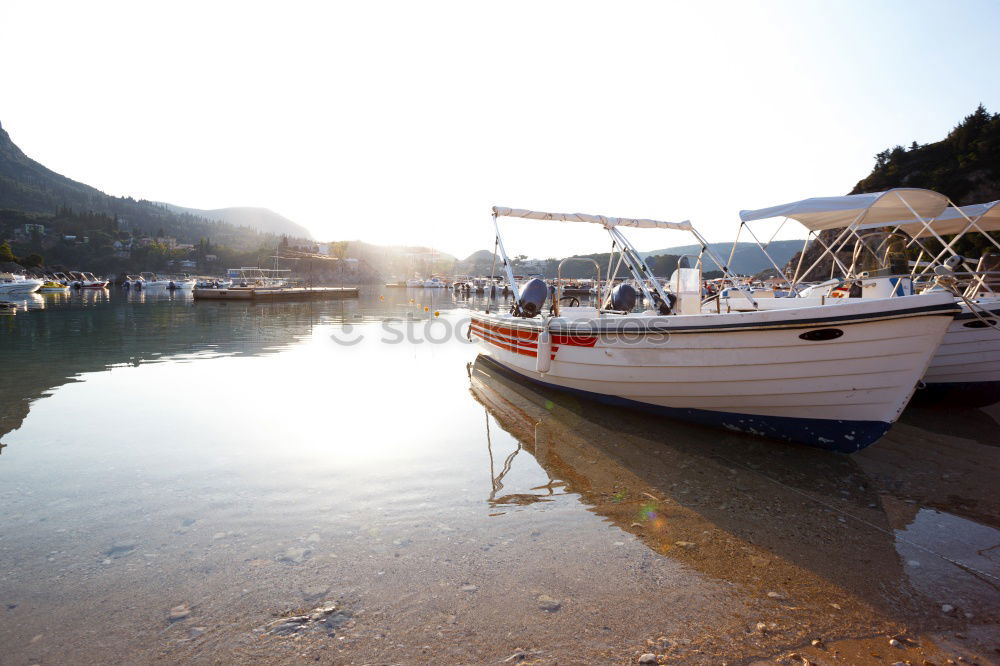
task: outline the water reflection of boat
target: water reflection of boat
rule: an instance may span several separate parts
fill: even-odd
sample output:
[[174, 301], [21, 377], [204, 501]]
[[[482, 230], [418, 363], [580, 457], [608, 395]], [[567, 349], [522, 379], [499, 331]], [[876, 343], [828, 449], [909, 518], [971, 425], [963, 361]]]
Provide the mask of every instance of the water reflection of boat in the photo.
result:
[[[1000, 609], [995, 592], [1000, 568], [975, 551], [991, 536], [1000, 540], [1000, 531], [967, 515], [941, 495], [937, 508], [892, 491], [902, 476], [916, 483], [923, 477], [922, 455], [933, 446], [933, 437], [893, 452], [891, 446], [853, 457], [830, 458], [815, 450], [770, 447], [756, 439], [734, 434], [720, 437], [712, 430], [680, 424], [665, 436], [653, 417], [629, 414], [527, 383], [482, 357], [470, 366], [471, 391], [499, 427], [517, 443], [505, 459], [495, 427], [491, 434], [491, 461], [498, 460], [489, 499], [493, 507], [512, 496], [522, 505], [551, 498], [553, 487], [578, 495], [592, 511], [645, 543], [649, 548], [759, 597], [776, 599], [786, 612], [794, 606], [796, 621], [843, 636], [854, 628], [866, 636], [873, 609], [885, 620], [931, 627], [952, 626], [940, 613], [941, 602], [985, 610], [983, 622]], [[548, 486], [525, 489], [502, 483], [524, 453], [530, 454], [551, 478]], [[977, 539], [966, 546], [951, 539], [948, 532], [929, 532], [928, 524], [960, 525]], [[997, 472], [996, 447], [971, 447], [965, 452], [979, 456], [978, 463]], [[998, 515], [988, 484], [973, 487], [982, 510]], [[951, 590], [943, 590], [937, 579], [950, 579]], [[830, 603], [837, 604], [838, 613], [830, 614]], [[892, 477], [883, 472], [891, 464]]]

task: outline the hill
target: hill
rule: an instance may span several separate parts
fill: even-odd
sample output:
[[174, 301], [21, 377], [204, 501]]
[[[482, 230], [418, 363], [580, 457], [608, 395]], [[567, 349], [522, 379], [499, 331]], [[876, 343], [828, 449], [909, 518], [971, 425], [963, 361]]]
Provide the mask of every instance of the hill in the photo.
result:
[[170, 211], [181, 214], [185, 214], [238, 226], [243, 226], [253, 228], [260, 232], [306, 239], [313, 239], [309, 230], [289, 219], [267, 208], [251, 207], [231, 207], [219, 209], [207, 210], [183, 207], [167, 203], [160, 203]]
[[0, 124], [0, 208], [4, 208], [37, 213], [52, 213], [60, 206], [67, 206], [82, 210], [107, 211], [110, 197], [97, 189], [73, 180], [52, 171], [25, 155]]
[[286, 235], [295, 245], [312, 244], [304, 228], [266, 209], [235, 208], [206, 211], [181, 208], [130, 197], [115, 197], [55, 172], [27, 156], [0, 125], [0, 242], [6, 241], [17, 256], [32, 258], [33, 266], [43, 262], [70, 268], [104, 272], [166, 269], [170, 267], [214, 271], [219, 266], [256, 262], [258, 255], [269, 256]]
[[[948, 196], [957, 206], [1000, 200], [1000, 114], [991, 114], [980, 104], [971, 115], [967, 116], [940, 141], [923, 145], [913, 142], [908, 148], [898, 145], [877, 154], [872, 172], [856, 184], [849, 194], [878, 192], [897, 187], [916, 187], [934, 190]], [[978, 257], [988, 243], [980, 234], [969, 234], [954, 247], [960, 253]], [[831, 261], [824, 261], [805, 279], [819, 279], [830, 276]], [[819, 255], [819, 248], [811, 246], [807, 251], [805, 264], [811, 264]], [[849, 264], [853, 244], [840, 255]], [[822, 232], [828, 243], [834, 235], [829, 232]], [[925, 241], [925, 244], [936, 245], [935, 241]], [[798, 262], [797, 253], [791, 262]]]
[[990, 114], [981, 104], [941, 141], [921, 145], [913, 142], [907, 149], [899, 145], [875, 155], [876, 163], [871, 173], [855, 185], [850, 194], [877, 192], [896, 187], [915, 187], [931, 189], [946, 195], [959, 205], [992, 201], [1000, 198], [1000, 114]]
[[[751, 275], [772, 267], [766, 256], [755, 243], [742, 242], [737, 245], [730, 268], [738, 274]], [[804, 240], [784, 240], [771, 242], [766, 249], [778, 266], [784, 266], [802, 247]], [[697, 256], [701, 249], [699, 244], [667, 248], [640, 253], [648, 258], [655, 255], [674, 255], [678, 256], [689, 255]], [[729, 243], [710, 243], [709, 247], [724, 260], [728, 260], [733, 244]], [[713, 262], [706, 257], [704, 261], [704, 271], [715, 270]]]
[[[229, 208], [216, 211], [202, 211], [167, 205], [130, 197], [113, 197], [95, 188], [57, 173], [27, 156], [13, 141], [0, 124], [0, 210], [6, 211], [8, 223], [14, 217], [40, 218], [49, 217], [68, 211], [78, 214], [103, 216], [115, 221], [114, 230], [127, 230], [136, 235], [155, 236], [169, 236], [183, 243], [195, 243], [204, 238], [220, 240], [234, 247], [257, 247], [263, 241], [262, 236], [285, 235], [296, 238], [311, 239], [308, 230], [266, 209], [244, 208]], [[43, 225], [45, 220], [37, 219]]]

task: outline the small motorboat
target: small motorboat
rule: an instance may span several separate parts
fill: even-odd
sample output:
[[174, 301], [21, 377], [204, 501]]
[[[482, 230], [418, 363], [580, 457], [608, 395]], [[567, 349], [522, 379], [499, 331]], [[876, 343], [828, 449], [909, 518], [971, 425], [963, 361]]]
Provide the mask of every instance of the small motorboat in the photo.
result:
[[[473, 312], [468, 337], [478, 339], [481, 354], [507, 370], [529, 380], [595, 400], [731, 430], [843, 452], [857, 451], [882, 438], [906, 407], [958, 310], [950, 293], [934, 293], [886, 298], [856, 299], [838, 305], [705, 312], [702, 308], [702, 266], [677, 268], [665, 288], [621, 230], [625, 228], [669, 229], [691, 233], [709, 258], [736, 284], [736, 278], [691, 223], [493, 208], [493, 221], [514, 304], [508, 313], [496, 297], [488, 300], [485, 312]], [[650, 309], [635, 313], [636, 288], [623, 284], [595, 298], [596, 307], [563, 306], [562, 281], [557, 272], [557, 289], [547, 313], [544, 304], [550, 297], [548, 285], [538, 278], [521, 285], [516, 282], [495, 220], [498, 216], [599, 224], [611, 235], [613, 252], [632, 274]], [[600, 267], [595, 260], [576, 257], [562, 261], [593, 261], [600, 285]], [[733, 294], [755, 304], [749, 289]]]
[[141, 284], [135, 284], [134, 286], [139, 289], [164, 289], [169, 288], [171, 281], [170, 279], [162, 278], [158, 277], [157, 274], [150, 272], [141, 272], [138, 282]]
[[43, 284], [43, 280], [34, 278], [30, 278], [25, 276], [11, 273], [0, 273], [0, 294], [23, 294], [32, 293], [38, 290]]
[[53, 279], [49, 279], [44, 281], [37, 291], [40, 293], [65, 293], [69, 291], [69, 286], [65, 285], [60, 282]]
[[[958, 207], [941, 193], [920, 188], [898, 188], [881, 192], [809, 199], [764, 209], [740, 211], [742, 224], [775, 218], [793, 219], [805, 227], [812, 237], [825, 230], [838, 234], [835, 244], [826, 243], [810, 267], [801, 261], [785, 295], [757, 299], [761, 308], [772, 309], [824, 304], [846, 304], [862, 299], [909, 297], [914, 294], [949, 291], [960, 308], [922, 378], [919, 395], [924, 401], [949, 402], [972, 408], [1000, 402], [1000, 241], [992, 235], [1000, 229], [1000, 200]], [[822, 260], [833, 261], [842, 276], [806, 286], [802, 281]], [[975, 234], [982, 253], [978, 259], [960, 255], [955, 249], [963, 236]], [[833, 251], [844, 249], [850, 239], [855, 247], [849, 265]], [[746, 300], [731, 297], [720, 300], [723, 307], [740, 308], [746, 306]], [[941, 250], [927, 243], [950, 235], [950, 240]], [[912, 247], [920, 250], [916, 261], [907, 254]]]
[[194, 278], [184, 277], [176, 277], [174, 278], [170, 278], [167, 288], [171, 290], [191, 290], [196, 286], [196, 281]]
[[68, 273], [71, 280], [70, 286], [77, 289], [104, 289], [109, 285], [108, 281], [99, 278], [89, 272], [84, 272], [72, 271]]

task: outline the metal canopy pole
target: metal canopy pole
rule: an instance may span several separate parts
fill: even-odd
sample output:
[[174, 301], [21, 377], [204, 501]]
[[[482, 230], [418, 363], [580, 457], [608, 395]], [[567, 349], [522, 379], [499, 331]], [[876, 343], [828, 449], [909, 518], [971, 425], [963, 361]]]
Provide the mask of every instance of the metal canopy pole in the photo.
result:
[[502, 257], [504, 266], [513, 295], [515, 305], [520, 301], [519, 290], [514, 278], [511, 265], [505, 250], [499, 230], [497, 218], [495, 211], [492, 216], [494, 224], [497, 244]]
[[669, 304], [669, 300], [648, 265], [631, 244], [617, 228], [609, 225], [606, 229], [613, 239], [617, 240], [621, 249], [623, 259], [639, 283], [642, 290], [649, 303], [653, 304], [655, 300], [646, 285], [646, 281], [651, 281], [654, 289], [664, 304]]
[[[731, 271], [728, 264], [724, 263], [710, 247], [706, 239], [702, 237], [698, 231], [692, 227], [691, 232], [696, 238], [702, 246], [703, 252], [708, 254], [709, 257], [718, 267], [733, 283], [736, 287], [736, 281], [735, 276]], [[758, 309], [758, 305], [756, 301], [749, 292], [737, 287], [737, 290], [746, 297], [754, 309]]]

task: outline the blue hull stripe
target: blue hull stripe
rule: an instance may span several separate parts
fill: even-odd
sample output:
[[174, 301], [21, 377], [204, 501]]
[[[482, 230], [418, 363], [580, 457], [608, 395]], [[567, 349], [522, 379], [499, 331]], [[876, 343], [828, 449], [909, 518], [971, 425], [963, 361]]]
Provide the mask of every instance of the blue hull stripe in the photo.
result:
[[854, 421], [753, 415], [686, 408], [674, 408], [650, 404], [619, 397], [556, 385], [527, 376], [510, 369], [490, 357], [481, 355], [479, 358], [508, 375], [520, 380], [526, 380], [554, 390], [568, 393], [606, 404], [634, 409], [665, 416], [669, 418], [723, 428], [730, 430], [774, 439], [794, 442], [827, 450], [845, 453], [853, 453], [879, 440], [891, 427], [892, 423], [877, 421]]

